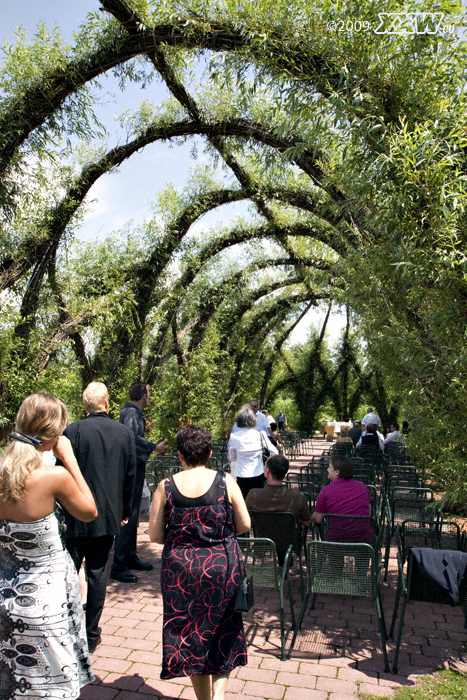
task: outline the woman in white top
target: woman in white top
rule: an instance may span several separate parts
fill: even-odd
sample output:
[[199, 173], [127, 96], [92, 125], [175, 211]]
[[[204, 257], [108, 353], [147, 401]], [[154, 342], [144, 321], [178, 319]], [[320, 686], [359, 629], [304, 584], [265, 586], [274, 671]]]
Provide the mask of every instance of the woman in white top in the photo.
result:
[[230, 435], [228, 458], [230, 462], [235, 462], [235, 478], [245, 499], [251, 488], [261, 488], [265, 484], [263, 455], [263, 447], [267, 448], [271, 454], [278, 454], [277, 448], [271, 443], [266, 432], [257, 426], [257, 421], [253, 411], [249, 406], [243, 406], [237, 416], [236, 424], [238, 429]]

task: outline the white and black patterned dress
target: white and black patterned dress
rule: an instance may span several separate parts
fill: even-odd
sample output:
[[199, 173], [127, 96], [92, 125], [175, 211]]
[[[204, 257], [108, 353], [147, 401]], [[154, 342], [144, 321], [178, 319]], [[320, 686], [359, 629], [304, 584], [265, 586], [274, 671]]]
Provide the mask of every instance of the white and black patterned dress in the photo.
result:
[[71, 700], [79, 697], [81, 687], [95, 680], [90, 663], [78, 580], [73, 562], [64, 548], [61, 537], [61, 527], [57, 514], [53, 513], [43, 519], [27, 523], [0, 520], [0, 700], [18, 700], [22, 698], [57, 700]]

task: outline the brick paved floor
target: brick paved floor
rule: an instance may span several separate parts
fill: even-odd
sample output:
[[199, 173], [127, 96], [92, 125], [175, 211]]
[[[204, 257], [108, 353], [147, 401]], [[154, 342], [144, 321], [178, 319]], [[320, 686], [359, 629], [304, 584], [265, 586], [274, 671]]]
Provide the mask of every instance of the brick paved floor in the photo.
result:
[[[397, 675], [384, 672], [376, 611], [368, 599], [337, 596], [318, 596], [315, 610], [307, 611], [290, 660], [280, 662], [280, 638], [277, 594], [273, 591], [255, 588], [255, 609], [243, 616], [249, 647], [249, 665], [235, 669], [229, 682], [226, 700], [241, 696], [243, 700], [355, 700], [361, 692], [391, 698], [399, 685], [412, 685], [420, 675], [432, 673], [433, 669], [466, 657], [467, 634], [461, 609], [420, 603], [409, 603], [407, 610]], [[81, 700], [171, 700], [177, 698], [196, 700], [188, 678], [160, 681], [162, 618], [162, 603], [159, 579], [161, 546], [150, 543], [147, 534], [147, 522], [141, 522], [139, 530], [139, 551], [141, 558], [154, 564], [153, 572], [138, 574], [138, 584], [125, 584], [109, 581], [105, 606], [101, 621], [103, 642], [92, 656], [96, 682], [82, 689]], [[382, 585], [383, 604], [388, 628], [391, 620], [396, 584], [396, 561], [392, 555], [388, 582]], [[301, 608], [297, 574], [294, 583], [296, 613]], [[394, 644], [389, 640], [388, 649], [390, 666], [394, 657]], [[313, 449], [319, 453], [326, 445], [318, 440]], [[294, 461], [294, 467], [309, 460], [308, 455]]]

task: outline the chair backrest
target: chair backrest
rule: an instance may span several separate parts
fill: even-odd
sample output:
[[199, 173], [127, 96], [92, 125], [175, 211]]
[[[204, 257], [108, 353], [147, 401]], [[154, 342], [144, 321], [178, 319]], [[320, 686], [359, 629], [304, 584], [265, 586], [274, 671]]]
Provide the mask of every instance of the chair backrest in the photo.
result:
[[325, 484], [328, 478], [327, 469], [329, 464], [323, 465], [318, 464], [313, 466], [308, 465], [300, 468], [300, 473], [303, 479], [307, 481], [312, 481], [321, 486]]
[[391, 495], [393, 500], [396, 498], [413, 498], [428, 501], [434, 500], [434, 493], [432, 489], [425, 487], [397, 486], [392, 489]]
[[392, 501], [391, 508], [392, 527], [396, 524], [400, 524], [405, 520], [415, 520], [427, 522], [442, 521], [443, 515], [433, 507], [429, 505], [435, 503], [435, 500], [426, 500], [422, 498], [414, 498], [404, 497], [402, 498], [396, 498]]
[[278, 553], [285, 553], [291, 544], [295, 552], [299, 551], [300, 544], [299, 533], [299, 524], [294, 513], [287, 511], [269, 511], [249, 510], [254, 536], [256, 538], [267, 538], [272, 540], [275, 544]]
[[149, 471], [153, 473], [157, 484], [172, 475], [181, 471], [182, 471], [182, 467], [177, 465], [164, 465], [157, 460], [151, 464], [152, 469], [148, 470], [149, 463], [146, 464], [146, 471]]
[[352, 444], [348, 442], [336, 442], [331, 449], [331, 454], [337, 454], [346, 456], [350, 456], [352, 452]]
[[328, 594], [351, 595], [375, 598], [376, 576], [375, 551], [370, 544], [362, 543], [342, 543], [314, 540], [307, 545], [308, 593], [313, 594], [321, 593]]
[[152, 472], [146, 472], [145, 476], [146, 482], [150, 492], [150, 496], [152, 500], [152, 498], [156, 489], [157, 485], [156, 479], [154, 473]]
[[367, 485], [374, 485], [376, 480], [376, 474], [374, 468], [369, 466], [365, 468], [362, 467], [354, 468], [354, 474], [353, 478], [357, 480], [361, 481]]
[[253, 576], [255, 585], [271, 588], [278, 589], [279, 585], [279, 571], [276, 546], [274, 542], [268, 538], [247, 538], [241, 537], [237, 540], [242, 552], [246, 576]]
[[407, 520], [402, 522], [399, 528], [399, 532], [401, 552], [403, 562], [406, 559], [408, 550], [412, 548], [427, 548], [447, 550], [455, 550], [459, 551], [461, 547], [461, 536], [459, 524], [452, 522], [441, 522], [437, 521], [431, 522], [415, 520]]

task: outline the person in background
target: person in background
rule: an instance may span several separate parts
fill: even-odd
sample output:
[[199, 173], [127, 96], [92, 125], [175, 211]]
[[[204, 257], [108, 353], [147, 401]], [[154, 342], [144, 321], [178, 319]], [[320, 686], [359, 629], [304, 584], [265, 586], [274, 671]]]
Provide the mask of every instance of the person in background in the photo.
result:
[[369, 425], [369, 424], [373, 424], [377, 427], [381, 426], [381, 421], [379, 417], [374, 413], [373, 412], [373, 408], [368, 406], [367, 411], [367, 412], [363, 419], [362, 418], [362, 423], [365, 427]]
[[186, 425], [177, 432], [176, 444], [183, 470], [160, 483], [155, 492], [149, 522], [149, 536], [152, 541], [164, 545], [162, 556], [161, 583], [164, 606], [163, 651], [161, 679], [189, 676], [198, 700], [223, 700], [231, 671], [236, 667], [247, 663], [246, 642], [241, 614], [234, 609], [236, 594], [242, 578], [242, 555], [235, 536], [247, 532], [252, 525], [240, 489], [230, 475], [208, 469], [206, 465], [212, 453], [211, 435], [199, 425]]
[[353, 426], [350, 428], [349, 432], [349, 436], [352, 440], [354, 446], [356, 446], [361, 436], [362, 431], [361, 426], [361, 421], [357, 421], [359, 420], [353, 422]]
[[391, 423], [389, 432], [387, 436], [384, 440], [384, 444], [385, 446], [390, 443], [393, 442], [399, 443], [403, 443], [403, 435], [399, 431], [399, 425], [396, 421], [395, 423]]
[[[353, 464], [348, 457], [337, 454], [331, 454], [328, 470], [328, 477], [331, 483], [323, 487], [319, 493], [312, 519], [316, 523], [320, 525], [325, 514], [364, 516], [370, 515], [371, 499], [369, 491], [364, 483], [353, 478]], [[373, 542], [373, 532], [370, 521], [341, 521], [330, 518], [328, 530], [326, 534], [326, 540], [336, 542]]]
[[246, 500], [247, 510], [272, 511], [288, 511], [293, 512], [301, 523], [308, 527], [311, 523], [311, 516], [307, 499], [304, 493], [295, 488], [289, 489], [282, 483], [289, 469], [289, 462], [283, 455], [271, 455], [264, 466], [264, 475], [267, 482], [263, 488], [256, 488], [249, 491]]
[[[69, 441], [62, 433], [66, 423], [66, 409], [62, 402], [50, 394], [42, 393], [28, 396], [20, 406], [11, 442], [0, 457], [0, 697], [5, 698], [79, 698], [81, 688], [94, 680], [89, 655], [78, 577], [73, 563], [63, 544], [63, 516], [57, 511], [56, 501], [75, 518], [88, 524], [97, 517], [97, 509], [93, 496], [81, 473]], [[43, 464], [42, 455], [51, 450], [64, 466]]]
[[269, 436], [271, 432], [270, 427], [270, 422], [265, 414], [259, 410], [259, 402], [253, 398], [249, 403], [249, 404], [255, 415], [257, 422], [257, 424], [263, 426], [266, 430]]
[[271, 434], [269, 438], [273, 445], [278, 448], [278, 450], [281, 454], [281, 450], [280, 448], [285, 444], [284, 440], [281, 439], [280, 436], [279, 432], [277, 430], [277, 425], [274, 421], [270, 424]]
[[287, 425], [287, 419], [285, 415], [281, 409], [276, 417], [276, 422], [278, 426], [280, 432], [284, 431]]
[[365, 428], [356, 446], [357, 450], [362, 445], [378, 445], [381, 450], [384, 450], [384, 445], [383, 441], [384, 439], [381, 433], [377, 430], [377, 426], [373, 424], [368, 424]]
[[245, 499], [250, 488], [260, 488], [265, 484], [263, 454], [263, 447], [267, 448], [272, 454], [278, 454], [277, 448], [271, 443], [267, 434], [263, 431], [257, 429], [257, 420], [250, 406], [245, 406], [238, 412], [236, 424], [238, 429], [231, 433], [228, 445], [228, 462], [235, 462], [235, 477]]
[[63, 433], [68, 437], [85, 480], [94, 495], [98, 510], [98, 516], [93, 522], [86, 524], [66, 513], [66, 523], [65, 542], [78, 572], [84, 559], [88, 583], [86, 605], [86, 628], [90, 652], [94, 651], [101, 641], [101, 630], [99, 623], [105, 601], [107, 581], [107, 563], [115, 537], [128, 520], [131, 510], [136, 467], [134, 438], [131, 431], [108, 416], [109, 395], [106, 386], [100, 382], [92, 382], [84, 389], [82, 400], [86, 415], [84, 419], [70, 424]]
[[111, 573], [111, 578], [120, 582], [131, 583], [136, 583], [138, 579], [130, 570], [149, 571], [153, 569], [153, 565], [140, 560], [137, 554], [137, 533], [141, 501], [145, 477], [145, 468], [146, 462], [153, 451], [159, 454], [163, 454], [167, 446], [167, 439], [158, 444], [152, 443], [144, 437], [146, 425], [143, 410], [147, 407], [149, 400], [149, 387], [145, 382], [136, 381], [129, 388], [129, 400], [121, 411], [119, 422], [131, 430], [134, 436], [136, 448], [136, 474], [131, 514], [127, 525], [121, 528], [116, 538], [113, 563]]
[[339, 437], [336, 439], [336, 443], [343, 444], [348, 444], [353, 447], [353, 442], [350, 436], [349, 435], [349, 430], [348, 426], [342, 426]]

